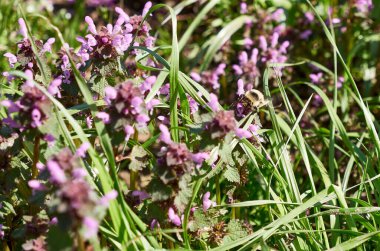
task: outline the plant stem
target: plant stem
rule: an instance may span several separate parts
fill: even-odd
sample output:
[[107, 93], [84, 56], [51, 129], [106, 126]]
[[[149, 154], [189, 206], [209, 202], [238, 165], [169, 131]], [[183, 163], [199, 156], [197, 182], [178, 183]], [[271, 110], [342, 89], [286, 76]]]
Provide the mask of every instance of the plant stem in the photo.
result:
[[130, 173], [130, 190], [136, 190], [136, 184], [137, 172], [133, 170], [131, 170]]
[[40, 149], [40, 138], [41, 138], [40, 134], [38, 134], [35, 139], [34, 142], [33, 156], [32, 173], [32, 179], [35, 179], [38, 175], [37, 162], [38, 164]]
[[220, 185], [220, 178], [218, 173], [216, 176], [215, 182], [216, 192], [216, 204], [219, 205], [221, 204], [221, 200]]

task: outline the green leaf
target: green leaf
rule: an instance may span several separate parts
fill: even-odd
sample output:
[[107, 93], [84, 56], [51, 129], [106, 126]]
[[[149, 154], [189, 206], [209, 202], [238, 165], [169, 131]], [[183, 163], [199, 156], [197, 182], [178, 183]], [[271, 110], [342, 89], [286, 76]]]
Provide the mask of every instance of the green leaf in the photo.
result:
[[240, 183], [240, 177], [239, 172], [237, 168], [233, 166], [227, 166], [227, 168], [225, 172], [224, 173], [224, 177], [229, 181], [235, 183]]
[[131, 154], [130, 153], [131, 162], [129, 166], [129, 169], [133, 171], [139, 171], [146, 167], [148, 164], [149, 163], [148, 154], [144, 148], [143, 147], [139, 145], [134, 145], [136, 146], [133, 146]]

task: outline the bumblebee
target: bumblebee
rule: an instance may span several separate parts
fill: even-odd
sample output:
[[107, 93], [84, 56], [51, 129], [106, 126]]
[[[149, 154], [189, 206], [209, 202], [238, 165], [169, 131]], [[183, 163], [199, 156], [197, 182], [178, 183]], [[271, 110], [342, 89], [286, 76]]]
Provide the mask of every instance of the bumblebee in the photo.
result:
[[235, 106], [240, 103], [244, 110], [248, 111], [252, 111], [257, 112], [259, 109], [260, 108], [268, 104], [268, 102], [264, 97], [263, 93], [255, 89], [253, 89], [248, 91], [236, 102]]

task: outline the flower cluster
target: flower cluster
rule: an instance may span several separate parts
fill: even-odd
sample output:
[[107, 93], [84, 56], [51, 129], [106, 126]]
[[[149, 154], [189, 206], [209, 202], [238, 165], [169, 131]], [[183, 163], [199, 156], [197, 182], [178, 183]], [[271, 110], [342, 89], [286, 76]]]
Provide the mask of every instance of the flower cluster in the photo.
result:
[[24, 94], [20, 99], [14, 102], [10, 100], [6, 100], [2, 101], [2, 105], [8, 108], [8, 118], [4, 119], [3, 122], [14, 128], [25, 129], [31, 129], [36, 128], [42, 125], [48, 118], [51, 111], [51, 103], [49, 99], [36, 87], [27, 83], [23, 85], [22, 90]]
[[39, 180], [30, 180], [28, 184], [32, 188], [34, 192], [44, 192], [49, 191], [49, 183], [51, 184], [50, 192], [53, 197], [51, 204], [52, 211], [51, 214], [57, 216], [59, 225], [61, 220], [67, 219], [67, 215], [71, 220], [71, 227], [78, 230], [81, 228], [84, 237], [88, 239], [95, 237], [98, 231], [99, 221], [104, 215], [104, 211], [110, 200], [115, 198], [117, 194], [115, 190], [99, 199], [96, 193], [86, 180], [87, 172], [81, 165], [80, 158], [85, 157], [85, 153], [88, 148], [88, 143], [84, 143], [74, 155], [67, 147], [63, 149], [53, 156], [47, 161], [46, 166], [39, 165], [41, 178], [48, 174], [49, 179], [48, 183], [44, 184]]
[[114, 88], [109, 86], [105, 90], [105, 100], [108, 106], [107, 112], [99, 112], [97, 116], [105, 122], [113, 125], [117, 128], [123, 126], [128, 134], [131, 135], [128, 131], [132, 125], [136, 122], [141, 126], [145, 126], [149, 119], [147, 107], [142, 93], [139, 87], [135, 86], [132, 81], [127, 81], [120, 84]]

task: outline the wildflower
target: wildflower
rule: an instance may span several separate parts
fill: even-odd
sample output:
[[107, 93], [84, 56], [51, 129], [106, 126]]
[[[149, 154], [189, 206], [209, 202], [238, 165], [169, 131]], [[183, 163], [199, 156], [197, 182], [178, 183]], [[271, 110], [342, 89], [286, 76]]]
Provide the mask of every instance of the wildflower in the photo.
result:
[[237, 83], [238, 89], [236, 94], [239, 96], [244, 95], [245, 91], [244, 90], [244, 83], [242, 79], [239, 79]]
[[99, 204], [103, 206], [108, 207], [110, 201], [116, 199], [118, 194], [116, 190], [112, 190], [106, 194], [100, 199]]
[[51, 54], [51, 47], [53, 43], [54, 45], [55, 39], [56, 38], [49, 38], [43, 46], [42, 52], [50, 52]]
[[4, 225], [0, 224], [0, 239], [3, 239], [5, 234], [3, 230], [3, 226]]
[[83, 158], [87, 155], [86, 154], [87, 151], [91, 146], [89, 142], [84, 142], [76, 151], [76, 155]]
[[59, 78], [57, 78], [53, 80], [50, 84], [48, 88], [48, 92], [52, 95], [57, 95], [58, 98], [61, 98], [61, 94], [59, 88], [61, 86], [62, 80]]
[[23, 18], [19, 18], [18, 21], [18, 22], [20, 26], [20, 34], [26, 39], [28, 38], [27, 27]]
[[192, 160], [198, 165], [195, 167], [199, 168], [205, 160], [209, 158], [210, 156], [210, 154], [206, 152], [202, 152], [198, 153], [192, 154]]
[[236, 123], [233, 111], [220, 111], [215, 114], [215, 115], [212, 121], [206, 125], [206, 130], [208, 130], [213, 133], [211, 133], [211, 138], [214, 139], [220, 139], [224, 138], [227, 134], [235, 130], [236, 126]]
[[168, 215], [170, 222], [174, 223], [173, 224], [177, 226], [181, 226], [182, 222], [181, 224], [181, 220], [179, 216], [174, 212], [173, 208], [170, 207], [168, 211]]
[[309, 76], [311, 80], [314, 84], [316, 84], [320, 83], [323, 77], [323, 73], [321, 72], [315, 74], [313, 73], [309, 75]]
[[92, 124], [93, 120], [92, 120], [91, 116], [87, 116], [86, 119], [86, 124], [88, 128], [92, 128]]
[[98, 232], [99, 224], [98, 220], [95, 219], [91, 217], [84, 217], [83, 222], [83, 224], [85, 229], [84, 236], [86, 239], [90, 239], [96, 237], [96, 236]]
[[248, 138], [252, 137], [252, 132], [251, 134], [248, 130], [241, 128], [236, 128], [235, 131], [236, 136], [241, 139], [244, 138]]
[[240, 5], [240, 13], [242, 14], [246, 14], [248, 12], [247, 8], [247, 4], [245, 2], [241, 2]]
[[206, 212], [210, 207], [215, 206], [216, 206], [216, 203], [212, 201], [208, 198], [210, 198], [210, 192], [206, 192], [203, 196], [202, 200], [203, 204], [203, 211]]
[[96, 116], [98, 118], [102, 120], [104, 122], [102, 123], [108, 124], [110, 121], [110, 117], [108, 113], [104, 112], [98, 112]]
[[51, 134], [46, 134], [46, 136], [45, 134], [43, 138], [47, 143], [49, 147], [55, 146], [54, 145], [55, 141], [56, 141], [55, 137]]
[[201, 73], [201, 75], [198, 74], [194, 72], [193, 71], [190, 75], [195, 81], [200, 82], [207, 86], [210, 86], [213, 90], [217, 90], [221, 87], [220, 86], [219, 80], [221, 76], [225, 75], [225, 71], [226, 65], [227, 64], [221, 63], [214, 69], [209, 71], [205, 71]]
[[108, 98], [108, 109], [110, 117], [109, 118], [112, 124], [120, 123], [125, 125], [132, 124], [136, 121], [141, 126], [145, 126], [149, 119], [148, 113], [144, 99], [143, 100], [143, 95], [138, 87], [134, 86], [133, 82], [128, 81], [123, 83], [122, 83], [115, 87], [116, 96], [112, 92], [112, 99]]
[[153, 231], [156, 227], [159, 228], [160, 228], [160, 225], [157, 219], [153, 219], [150, 224], [150, 229]]
[[40, 181], [36, 180], [32, 180], [28, 181], [28, 186], [34, 190], [35, 191], [41, 191], [46, 189], [46, 188], [43, 184], [42, 185]]
[[8, 52], [3, 55], [6, 57], [7, 57], [11, 68], [13, 68], [15, 63], [17, 63], [17, 57], [13, 54]]
[[152, 2], [148, 1], [144, 6], [142, 14], [142, 16], [145, 16], [149, 11], [152, 6]]
[[49, 171], [51, 179], [51, 182], [61, 184], [67, 181], [66, 176], [64, 172], [57, 162], [53, 160], [49, 160], [47, 163], [47, 168]]
[[125, 141], [127, 142], [134, 133], [135, 131], [133, 127], [129, 125], [126, 125], [124, 128], [125, 136], [126, 134]]
[[216, 95], [212, 93], [210, 95], [210, 100], [208, 104], [214, 112], [216, 112], [220, 110], [219, 105], [218, 99]]
[[165, 125], [161, 124], [159, 127], [159, 128], [161, 132], [160, 139], [161, 140], [165, 143], [168, 144], [172, 143], [172, 141], [170, 137], [170, 133], [168, 129]]

